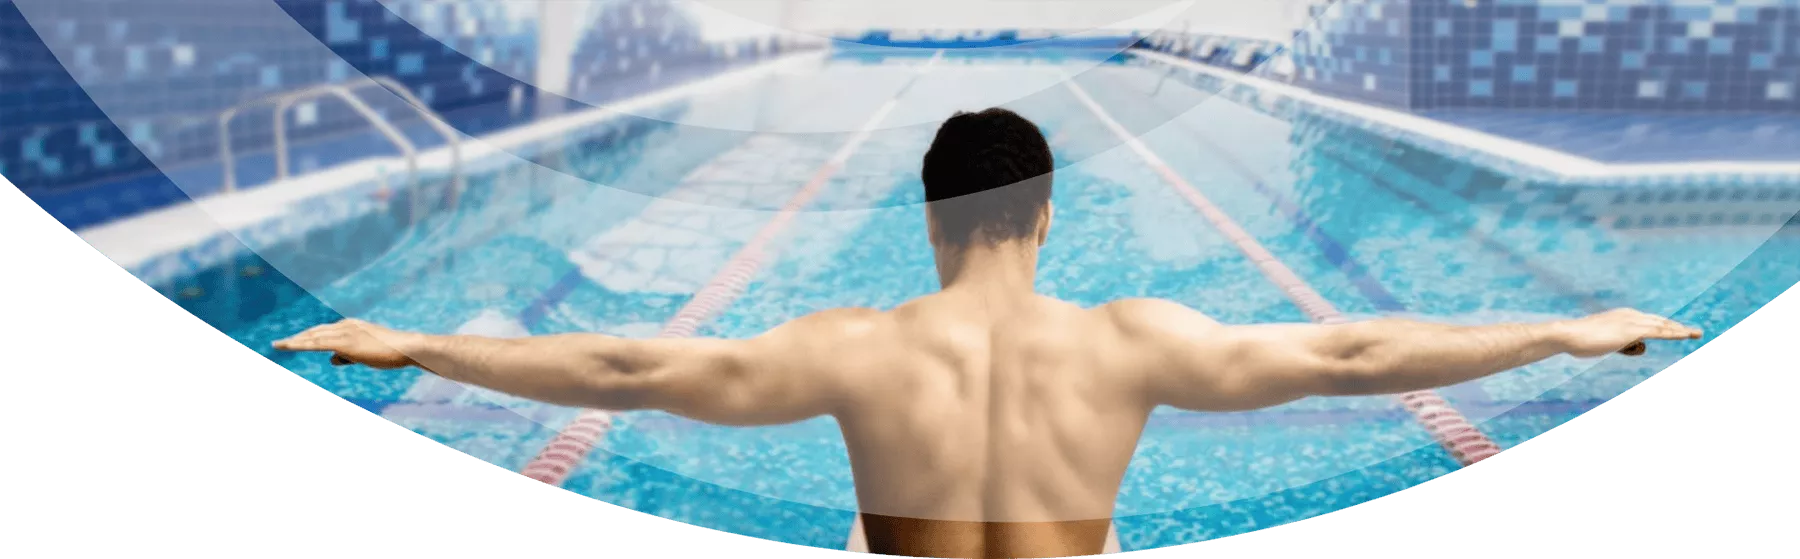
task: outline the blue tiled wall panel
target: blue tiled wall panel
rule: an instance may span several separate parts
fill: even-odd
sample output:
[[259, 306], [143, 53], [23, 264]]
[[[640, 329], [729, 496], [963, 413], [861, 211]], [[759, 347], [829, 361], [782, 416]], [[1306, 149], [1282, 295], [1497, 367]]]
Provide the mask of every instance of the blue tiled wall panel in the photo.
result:
[[[11, 0], [0, 0], [0, 173], [28, 192], [52, 185], [78, 182], [121, 170], [148, 168], [148, 161], [125, 137], [125, 132], [111, 122], [72, 79]], [[94, 64], [120, 52], [85, 51], [77, 64]], [[50, 32], [71, 34], [86, 31], [107, 34], [105, 29], [93, 30], [58, 24]]]
[[[12, 0], [0, 0], [0, 66], [6, 74], [0, 87], [0, 171], [28, 193], [81, 186], [156, 170], [151, 160], [171, 164], [217, 154], [217, 116], [220, 110], [251, 99], [315, 84], [347, 81], [355, 72], [396, 77], [441, 111], [505, 98], [517, 81], [505, 74], [529, 76], [536, 58], [529, 24], [502, 20], [492, 1], [398, 0], [384, 3], [373, 0], [278, 0], [279, 12], [262, 3], [237, 0], [65, 0], [32, 2], [30, 22]], [[297, 139], [361, 124], [337, 103], [321, 102], [297, 110], [290, 129]], [[270, 142], [272, 125], [266, 114], [260, 118], [244, 117], [234, 122], [234, 145], [251, 150]], [[446, 45], [411, 24], [408, 18], [462, 31], [443, 36], [469, 45]], [[417, 59], [416, 72], [404, 72], [396, 60]], [[390, 56], [371, 57], [375, 43]], [[388, 8], [417, 14], [401, 18]], [[485, 53], [480, 62], [462, 52]], [[293, 32], [296, 22], [309, 33]], [[293, 19], [277, 19], [282, 10]]]
[[730, 42], [704, 41], [699, 24], [676, 4], [663, 0], [612, 0], [590, 4], [588, 23], [577, 45], [569, 86], [570, 95], [578, 101], [591, 102], [633, 95], [717, 71], [726, 66], [761, 60], [790, 50], [796, 45], [770, 37], [753, 38]]
[[1515, 109], [1792, 112], [1800, 107], [1800, 0], [1340, 0], [1315, 4], [1312, 21], [1296, 35], [1294, 50], [1300, 81], [1312, 89], [1339, 96], [1408, 109]]
[[[1472, 8], [1463, 0], [1413, 0], [1415, 77], [1438, 68], [1438, 79], [1415, 80], [1412, 107], [1422, 109], [1455, 108], [1510, 108], [1595, 110], [1796, 111], [1794, 88], [1800, 77], [1800, 0], [1545, 0], [1477, 1]], [[1492, 94], [1473, 94], [1464, 82], [1490, 79]]]
[[1293, 48], [1297, 83], [1314, 90], [1333, 95], [1393, 107], [1411, 106], [1412, 84], [1415, 80], [1412, 0], [1340, 0], [1314, 4], [1309, 10], [1309, 21], [1295, 37]]
[[660, 81], [665, 73], [679, 74], [682, 68], [719, 59], [701, 39], [697, 24], [669, 3], [656, 0], [615, 0], [591, 6], [591, 23], [577, 44], [569, 91], [578, 99], [592, 99], [626, 95], [646, 86], [640, 83], [646, 81]]
[[535, 70], [537, 44], [535, 10], [507, 10], [503, 2], [488, 0], [276, 0], [283, 9], [346, 64], [362, 74], [395, 77], [440, 112], [507, 99], [515, 85], [524, 88]]
[[[346, 82], [362, 74], [394, 77], [469, 134], [510, 125], [534, 112], [488, 110], [517, 98], [527, 107], [539, 97], [531, 83], [537, 64], [536, 6], [507, 0], [10, 0], [0, 0], [0, 172], [70, 227], [80, 227], [184, 200], [218, 188], [219, 171], [194, 168], [218, 165], [218, 112], [245, 101], [319, 84]], [[578, 99], [591, 103], [699, 76], [731, 63], [755, 60], [790, 47], [762, 39], [733, 44], [703, 43], [693, 22], [666, 0], [611, 0], [593, 3], [575, 63], [575, 78], [591, 85]], [[366, 124], [343, 104], [329, 99], [299, 104], [286, 116], [290, 138], [298, 143], [335, 134], [366, 133]], [[273, 140], [271, 111], [246, 111], [231, 124], [232, 147], [245, 155], [268, 147]], [[402, 118], [411, 112], [390, 96], [371, 92], [362, 95], [381, 111]], [[459, 111], [473, 115], [474, 124], [458, 119]], [[178, 189], [169, 176], [184, 177]]]

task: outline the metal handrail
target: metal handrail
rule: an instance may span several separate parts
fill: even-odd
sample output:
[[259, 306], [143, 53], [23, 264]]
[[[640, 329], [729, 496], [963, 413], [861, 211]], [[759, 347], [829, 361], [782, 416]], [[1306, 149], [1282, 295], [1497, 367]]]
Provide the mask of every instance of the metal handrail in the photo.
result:
[[427, 123], [442, 136], [451, 150], [453, 192], [460, 192], [462, 178], [462, 150], [460, 132], [445, 122], [440, 115], [402, 83], [387, 76], [369, 76], [371, 81], [387, 88], [413, 107]]
[[348, 86], [340, 84], [323, 84], [242, 103], [222, 111], [219, 118], [220, 154], [224, 174], [223, 189], [228, 192], [236, 189], [235, 162], [232, 151], [230, 124], [242, 109], [261, 104], [275, 103], [274, 122], [276, 169], [276, 180], [289, 177], [289, 158], [286, 133], [286, 112], [296, 103], [306, 99], [327, 96], [338, 97], [369, 122], [406, 156], [409, 175], [409, 179], [417, 179], [417, 148], [398, 128], [352, 92], [357, 89], [376, 84], [392, 91], [418, 112], [425, 121], [446, 139], [452, 150], [453, 183], [460, 191], [462, 153], [459, 134], [407, 88], [393, 79], [381, 76], [370, 76], [368, 82]]
[[331, 95], [338, 97], [367, 120], [406, 156], [410, 176], [416, 178], [416, 147], [386, 119], [351, 92], [349, 88], [336, 84], [328, 84], [308, 88], [235, 106], [223, 112], [220, 118], [220, 145], [222, 163], [224, 168], [224, 188], [227, 192], [235, 190], [235, 160], [232, 154], [230, 124], [241, 108], [273, 101], [281, 107], [276, 111], [275, 147], [277, 162], [277, 181], [286, 178], [288, 174], [284, 114], [288, 104], [300, 99]]
[[[453, 181], [460, 183], [461, 157], [460, 135], [455, 129], [446, 123], [424, 102], [417, 97], [406, 86], [395, 80], [384, 76], [368, 76], [369, 82], [347, 86], [352, 90], [373, 85], [385, 87], [400, 97], [418, 113], [424, 121], [443, 137], [452, 150]], [[285, 147], [285, 113], [301, 98], [290, 97], [279, 100], [275, 116], [277, 171], [278, 177], [286, 177], [288, 168], [288, 153]]]

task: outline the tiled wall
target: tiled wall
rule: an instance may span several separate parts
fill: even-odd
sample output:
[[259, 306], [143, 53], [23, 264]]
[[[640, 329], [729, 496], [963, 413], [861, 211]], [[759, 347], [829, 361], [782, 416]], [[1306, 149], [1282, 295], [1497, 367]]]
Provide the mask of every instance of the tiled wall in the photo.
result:
[[1320, 92], [1397, 107], [1409, 106], [1414, 48], [1410, 41], [1412, 17], [1409, 13], [1416, 0], [1334, 0], [1315, 4], [1311, 11], [1311, 19], [1296, 36], [1292, 50], [1297, 69], [1296, 78], [1299, 83]]
[[[78, 184], [102, 177], [150, 169], [150, 161], [125, 136], [130, 133], [152, 154], [166, 149], [154, 120], [174, 120], [221, 103], [211, 87], [186, 87], [186, 83], [245, 84], [259, 81], [262, 61], [284, 46], [259, 43], [230, 60], [203, 59], [199, 42], [207, 25], [182, 25], [166, 20], [150, 23], [157, 2], [100, 2], [89, 0], [31, 4], [37, 23], [35, 31], [12, 0], [0, 0], [0, 105], [0, 172], [28, 193], [55, 186]], [[119, 98], [140, 97], [144, 100], [120, 103], [116, 126], [77, 84], [75, 75], [91, 82], [97, 95]], [[231, 17], [244, 4], [224, 0], [211, 7], [222, 17]], [[45, 42], [69, 46], [67, 64], [60, 63]], [[180, 99], [162, 92], [180, 90]]]
[[[33, 198], [50, 198], [128, 177], [155, 174], [158, 168], [216, 156], [218, 112], [244, 101], [313, 84], [344, 82], [361, 72], [396, 77], [441, 111], [504, 98], [515, 81], [500, 71], [529, 73], [533, 59], [529, 26], [480, 9], [492, 3], [435, 0], [329, 0], [282, 0], [273, 3], [225, 0], [33, 0], [21, 6], [7, 0], [0, 2], [0, 23], [7, 31], [0, 53], [9, 72], [0, 87], [0, 171]], [[361, 124], [337, 103], [302, 103], [289, 117], [296, 140]], [[134, 188], [88, 204], [110, 215], [179, 200], [179, 192], [168, 188]], [[270, 143], [272, 123], [266, 113], [260, 118], [245, 117], [234, 121], [233, 146], [249, 151]], [[415, 21], [446, 28], [446, 32], [430, 35], [411, 24]], [[446, 49], [436, 36], [470, 43]], [[461, 53], [484, 52], [487, 65]], [[109, 216], [91, 215], [80, 221], [95, 221]]]
[[1417, 108], [1486, 107], [1583, 109], [1792, 111], [1799, 107], [1794, 91], [1800, 76], [1800, 3], [1794, 0], [1638, 1], [1537, 0], [1532, 2], [1481, 2], [1471, 10], [1460, 0], [1414, 0], [1416, 62], [1413, 106]]
[[[763, 51], [738, 52], [742, 45], [707, 44], [702, 40], [698, 27], [688, 16], [667, 2], [655, 0], [616, 0], [592, 6], [592, 25], [577, 44], [569, 87], [571, 97], [582, 100], [606, 99], [629, 95], [682, 79], [696, 71], [710, 71], [716, 62], [740, 56], [748, 60], [773, 49], [771, 45], [762, 45]], [[657, 22], [653, 26], [642, 22]]]
[[507, 9], [508, 2], [492, 0], [276, 0], [287, 13], [317, 39], [331, 49], [337, 58], [327, 62], [326, 80], [342, 80], [347, 66], [367, 75], [391, 76], [408, 85], [420, 98], [441, 112], [463, 107], [506, 100], [512, 88], [533, 76], [536, 52], [536, 11]]
[[1709, 111], [1800, 111], [1800, 0], [1338, 0], [1314, 5], [1314, 19], [1297, 35], [1294, 49], [1301, 82], [1313, 89], [1335, 95], [1416, 110], [1476, 108], [1588, 110]]
[[[67, 225], [80, 227], [180, 201], [218, 187], [220, 172], [198, 173], [216, 184], [183, 180], [179, 189], [166, 176], [192, 166], [218, 165], [218, 112], [241, 102], [315, 84], [351, 81], [363, 74], [389, 76], [402, 82], [468, 134], [530, 117], [530, 110], [487, 115], [486, 107], [534, 102], [537, 47], [535, 2], [517, 0], [0, 0], [0, 172]], [[704, 43], [687, 18], [664, 0], [609, 0], [593, 2], [574, 63], [570, 95], [589, 104], [695, 77], [729, 63], [749, 61], [781, 50], [770, 41], [753, 41], [753, 47]], [[322, 135], [366, 130], [361, 119], [333, 100], [299, 104], [288, 116], [290, 137], [297, 142]], [[234, 120], [231, 143], [238, 152], [252, 152], [271, 143], [273, 122], [266, 111]], [[365, 95], [385, 113], [406, 115], [390, 95]], [[470, 125], [455, 113], [482, 110], [482, 124]]]

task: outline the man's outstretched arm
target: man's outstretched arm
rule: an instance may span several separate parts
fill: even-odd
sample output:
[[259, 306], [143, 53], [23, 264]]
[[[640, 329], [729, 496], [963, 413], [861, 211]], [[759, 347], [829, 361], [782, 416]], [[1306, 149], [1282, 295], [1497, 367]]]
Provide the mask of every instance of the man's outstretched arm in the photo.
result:
[[1192, 409], [1223, 410], [1257, 409], [1315, 395], [1330, 396], [1392, 394], [1443, 387], [1495, 374], [1562, 354], [1593, 358], [1621, 351], [1649, 339], [1699, 339], [1701, 332], [1661, 317], [1625, 309], [1569, 320], [1477, 326], [1461, 326], [1397, 319], [1383, 319], [1333, 325], [1296, 324], [1220, 326], [1194, 311], [1168, 301], [1139, 300], [1117, 303], [1112, 311], [1129, 345], [1144, 362], [1146, 387], [1158, 403]]
[[875, 311], [844, 309], [808, 315], [751, 339], [629, 339], [597, 334], [568, 334], [506, 339], [456, 335], [443, 336], [397, 331], [353, 319], [317, 327], [274, 344], [279, 350], [331, 352], [336, 364], [359, 363], [382, 369], [416, 366], [449, 379], [553, 404], [613, 410], [658, 409], [710, 423], [733, 425], [759, 425], [785, 423], [837, 412], [845, 363], [826, 363], [873, 328]]

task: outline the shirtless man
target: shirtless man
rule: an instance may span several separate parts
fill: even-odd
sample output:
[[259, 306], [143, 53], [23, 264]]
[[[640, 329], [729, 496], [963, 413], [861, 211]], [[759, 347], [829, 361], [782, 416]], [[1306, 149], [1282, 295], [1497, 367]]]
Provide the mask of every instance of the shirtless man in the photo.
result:
[[1157, 405], [1208, 411], [1251, 410], [1313, 396], [1392, 394], [1457, 384], [1562, 354], [1587, 357], [1640, 352], [1645, 339], [1697, 339], [1702, 333], [1664, 318], [1624, 309], [1573, 320], [1469, 327], [1386, 319], [1344, 324], [1223, 325], [1194, 310], [1162, 299], [1127, 299], [1087, 309], [1034, 292], [1034, 270], [1051, 221], [1052, 155], [1038, 127], [1008, 110], [956, 114], [943, 125], [924, 161], [927, 225], [943, 289], [890, 310], [846, 308], [804, 316], [750, 339], [626, 339], [596, 334], [568, 334], [515, 339], [431, 335], [390, 330], [354, 319], [314, 328], [275, 344], [281, 350], [331, 352], [335, 364], [359, 363], [382, 369], [416, 366], [449, 379], [559, 405], [614, 410], [662, 410], [704, 422], [738, 426], [781, 424], [828, 415], [839, 421], [849, 453], [869, 548], [874, 553], [934, 557], [1049, 557], [1101, 553], [1121, 481], [1149, 414]]

